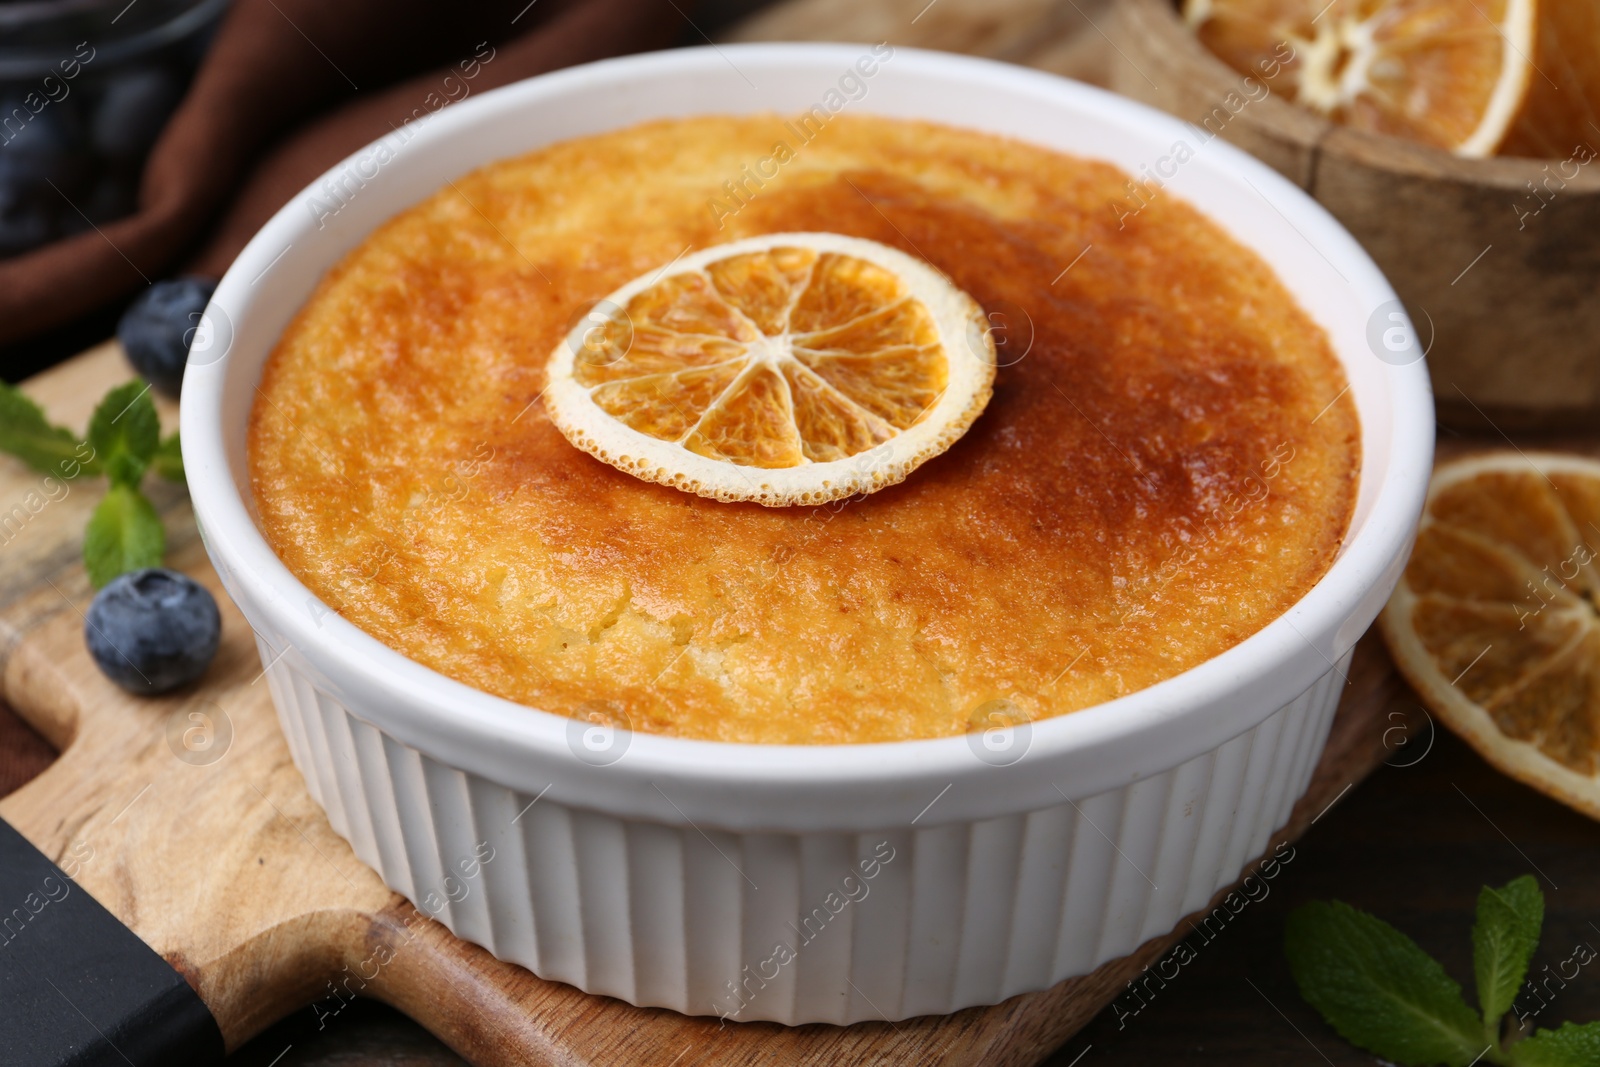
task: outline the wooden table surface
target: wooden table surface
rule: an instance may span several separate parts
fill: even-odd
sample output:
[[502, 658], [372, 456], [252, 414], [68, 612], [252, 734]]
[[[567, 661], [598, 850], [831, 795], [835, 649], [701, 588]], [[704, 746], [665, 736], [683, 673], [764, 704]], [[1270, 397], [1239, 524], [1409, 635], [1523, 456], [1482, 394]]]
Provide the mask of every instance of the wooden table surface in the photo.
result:
[[[1142, 1005], [1131, 997], [1116, 1002], [1055, 1054], [1051, 1067], [1103, 1064], [1352, 1065], [1378, 1062], [1347, 1045], [1298, 997], [1281, 954], [1285, 914], [1306, 899], [1338, 898], [1375, 912], [1410, 934], [1470, 988], [1470, 928], [1478, 888], [1530, 872], [1538, 875], [1548, 903], [1545, 933], [1532, 970], [1558, 966], [1581, 944], [1600, 948], [1600, 825], [1500, 775], [1442, 729], [1394, 733], [1391, 763], [1341, 798], [1304, 837], [1265, 898], [1248, 906], [1213, 942], [1192, 935], [1193, 959]], [[1101, 32], [1108, 0], [787, 0], [716, 36], [728, 40], [791, 39], [880, 40], [989, 55], [1095, 81], [1103, 71], [1107, 45]], [[323, 1024], [309, 1007], [268, 1030], [229, 1058], [237, 1067], [439, 1067], [464, 1063], [414, 1023], [384, 1006], [362, 1002]], [[1554, 997], [1538, 1019], [1541, 1024], [1600, 1018], [1600, 966], [1588, 966]], [[42, 742], [0, 707], [0, 793], [15, 787], [18, 770], [48, 757]], [[1507, 444], [1489, 426], [1483, 445]], [[1544, 442], [1521, 436], [1520, 447]]]

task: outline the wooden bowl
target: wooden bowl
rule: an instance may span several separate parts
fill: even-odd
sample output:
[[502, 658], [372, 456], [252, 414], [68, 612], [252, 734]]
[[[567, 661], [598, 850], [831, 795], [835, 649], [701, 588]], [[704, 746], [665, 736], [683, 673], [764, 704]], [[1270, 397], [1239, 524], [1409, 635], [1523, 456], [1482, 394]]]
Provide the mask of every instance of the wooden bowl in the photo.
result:
[[1216, 134], [1256, 155], [1307, 191], [1344, 224], [1372, 255], [1407, 305], [1428, 359], [1441, 421], [1459, 426], [1534, 429], [1594, 425], [1600, 405], [1600, 128], [1566, 160], [1464, 159], [1398, 139], [1347, 129], [1280, 98], [1262, 77], [1247, 79], [1205, 49], [1181, 20], [1174, 0], [1119, 0], [1113, 20], [1111, 88], [1193, 122], [1201, 145]]

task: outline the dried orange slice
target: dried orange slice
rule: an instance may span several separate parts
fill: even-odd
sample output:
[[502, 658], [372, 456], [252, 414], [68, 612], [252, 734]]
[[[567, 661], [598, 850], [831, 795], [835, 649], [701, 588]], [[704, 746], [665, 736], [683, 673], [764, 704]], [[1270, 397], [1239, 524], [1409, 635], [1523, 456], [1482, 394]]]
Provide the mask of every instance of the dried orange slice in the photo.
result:
[[819, 503], [893, 485], [959, 439], [991, 398], [995, 353], [982, 308], [943, 274], [922, 261], [876, 242], [830, 233], [768, 234], [703, 250], [631, 282], [598, 303], [550, 355], [545, 403], [554, 423], [575, 446], [636, 477], [726, 501], [753, 501], [770, 506]]
[[1584, 164], [1593, 159], [1596, 123], [1600, 123], [1600, 4], [1592, 0], [1539, 0], [1538, 41], [1534, 56], [1535, 74], [1529, 79], [1529, 89], [1522, 115], [1499, 150], [1500, 154], [1561, 159]]
[[1494, 155], [1517, 124], [1529, 95], [1540, 5], [1564, 2], [1587, 3], [1591, 0], [1185, 0], [1184, 17], [1205, 45], [1239, 72], [1265, 78], [1273, 90], [1340, 123], [1364, 130], [1398, 136], [1470, 157]]
[[1441, 465], [1434, 474], [1415, 549], [1379, 624], [1397, 665], [1431, 710], [1501, 770], [1595, 818], [1600, 818], [1600, 511], [1600, 461], [1569, 455], [1511, 452], [1476, 456]]

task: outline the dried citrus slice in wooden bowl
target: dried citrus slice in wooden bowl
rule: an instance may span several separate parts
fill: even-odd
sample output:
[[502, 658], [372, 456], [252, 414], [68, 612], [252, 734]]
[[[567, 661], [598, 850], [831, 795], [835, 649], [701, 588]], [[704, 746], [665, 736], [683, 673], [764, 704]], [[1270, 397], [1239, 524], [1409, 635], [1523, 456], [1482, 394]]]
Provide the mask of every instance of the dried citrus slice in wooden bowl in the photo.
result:
[[1350, 127], [1397, 136], [1472, 157], [1494, 155], [1522, 117], [1534, 71], [1540, 5], [1595, 2], [1583, 0], [1186, 0], [1182, 14], [1204, 45], [1238, 71], [1253, 72], [1275, 60], [1284, 68], [1271, 87], [1298, 103]]
[[1509, 452], [1470, 457], [1441, 465], [1435, 472], [1415, 548], [1399, 585], [1380, 618], [1380, 626], [1397, 665], [1428, 707], [1499, 769], [1593, 817], [1600, 818], [1600, 530], [1600, 461], [1572, 455]]
[[993, 342], [981, 306], [928, 263], [876, 242], [830, 233], [780, 233], [707, 248], [632, 281], [597, 304], [550, 355], [545, 403], [553, 422], [574, 445], [634, 476], [716, 499], [778, 506], [819, 503], [893, 485], [959, 439], [990, 399], [995, 369]]

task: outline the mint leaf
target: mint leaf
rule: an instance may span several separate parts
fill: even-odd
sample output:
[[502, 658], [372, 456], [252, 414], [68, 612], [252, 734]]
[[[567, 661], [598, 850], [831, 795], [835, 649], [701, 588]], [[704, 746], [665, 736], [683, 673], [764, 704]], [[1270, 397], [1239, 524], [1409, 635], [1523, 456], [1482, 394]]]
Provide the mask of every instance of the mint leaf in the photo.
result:
[[178, 432], [175, 432], [160, 442], [153, 456], [151, 466], [157, 475], [167, 480], [180, 483], [185, 482], [185, 475]]
[[1600, 1020], [1583, 1025], [1568, 1022], [1556, 1030], [1540, 1030], [1531, 1037], [1512, 1046], [1509, 1051], [1510, 1062], [1518, 1067], [1592, 1067], [1600, 1062]]
[[137, 486], [159, 445], [160, 430], [159, 421], [146, 383], [136, 380], [109, 391], [94, 413], [89, 426], [88, 440], [113, 485]]
[[1400, 1064], [1468, 1067], [1484, 1050], [1479, 1019], [1462, 998], [1460, 986], [1407, 936], [1376, 917], [1340, 902], [1313, 902], [1292, 911], [1287, 923], [1286, 950], [1292, 973], [1302, 995], [1347, 1041]]
[[95, 510], [87, 527], [84, 544], [84, 562], [92, 585], [98, 590], [122, 573], [160, 565], [165, 550], [165, 536], [161, 521], [153, 506], [137, 489], [122, 484], [113, 484]]
[[99, 472], [91, 453], [70, 430], [51, 425], [38, 405], [13, 386], [0, 381], [0, 450], [17, 457], [37, 471], [66, 479]]
[[1498, 1041], [1501, 1019], [1510, 1008], [1538, 943], [1544, 914], [1544, 900], [1533, 875], [1523, 875], [1499, 889], [1483, 886], [1478, 897], [1476, 922], [1472, 930], [1472, 940], [1477, 991], [1486, 1038]]

